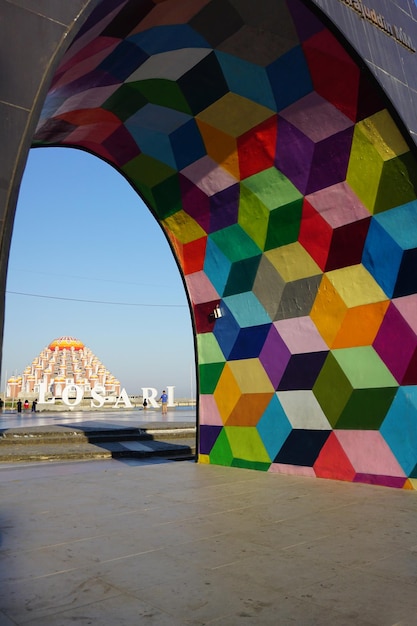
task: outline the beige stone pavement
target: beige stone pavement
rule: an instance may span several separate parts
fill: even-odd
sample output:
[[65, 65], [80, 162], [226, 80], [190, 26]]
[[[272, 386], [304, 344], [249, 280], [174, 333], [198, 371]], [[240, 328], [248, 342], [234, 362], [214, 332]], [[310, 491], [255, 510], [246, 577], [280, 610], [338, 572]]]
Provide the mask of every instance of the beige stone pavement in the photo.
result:
[[323, 625], [388, 626], [417, 624], [417, 493], [365, 485], [265, 473], [243, 469], [201, 465], [191, 462], [152, 461], [148, 462], [111, 460], [0, 466], [1, 508], [0, 625], [65, 626], [72, 624], [106, 626], [167, 625]]

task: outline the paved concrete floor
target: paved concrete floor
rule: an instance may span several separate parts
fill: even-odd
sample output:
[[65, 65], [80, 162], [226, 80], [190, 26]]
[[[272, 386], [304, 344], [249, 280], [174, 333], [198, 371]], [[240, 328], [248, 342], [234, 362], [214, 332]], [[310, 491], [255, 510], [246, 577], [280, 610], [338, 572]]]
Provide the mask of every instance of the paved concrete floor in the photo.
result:
[[190, 462], [147, 462], [113, 460], [0, 466], [1, 509], [0, 625], [65, 626], [72, 624], [106, 626], [167, 625], [310, 625], [401, 626], [417, 624], [417, 493], [365, 485], [264, 473], [242, 469], [200, 465]]
[[168, 428], [176, 422], [183, 422], [196, 423], [196, 407], [185, 408], [177, 407], [168, 410], [167, 416], [162, 416], [161, 411], [150, 409], [146, 410], [140, 409], [127, 410], [63, 411], [59, 412], [47, 411], [33, 413], [30, 411], [19, 413], [9, 410], [0, 412], [0, 430], [31, 427], [36, 426], [50, 426], [81, 427], [85, 426], [91, 428], [104, 426], [109, 427], [141, 427], [144, 423], [151, 424], [155, 422], [166, 423]]

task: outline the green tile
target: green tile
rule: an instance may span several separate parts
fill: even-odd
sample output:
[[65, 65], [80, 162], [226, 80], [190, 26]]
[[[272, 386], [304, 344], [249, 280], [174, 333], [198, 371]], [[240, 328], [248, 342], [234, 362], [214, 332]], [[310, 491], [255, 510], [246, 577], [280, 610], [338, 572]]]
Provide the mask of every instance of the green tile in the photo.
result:
[[331, 426], [334, 427], [338, 421], [353, 391], [351, 384], [331, 351], [327, 357], [320, 373], [313, 387], [313, 392]]
[[202, 333], [197, 336], [197, 352], [200, 364], [214, 363], [218, 363], [225, 360], [224, 356], [218, 343], [216, 338], [213, 333]]
[[186, 113], [191, 115], [192, 112], [179, 86], [176, 82], [165, 79], [149, 79], [140, 81], [137, 88], [143, 95], [143, 98], [151, 103]]
[[159, 219], [163, 220], [173, 215], [177, 212], [182, 209], [182, 202], [179, 182], [177, 173], [167, 178], [152, 188], [152, 192], [155, 202], [155, 210]]
[[257, 245], [262, 251], [264, 248], [267, 232], [270, 211], [262, 202], [255, 193], [241, 184], [240, 187], [240, 193], [238, 217], [238, 223], [242, 228]]
[[232, 263], [255, 256], [257, 256], [261, 253], [261, 249], [256, 244], [238, 224], [217, 231], [209, 235], [209, 239], [212, 240], [221, 251]]
[[250, 461], [239, 459], [233, 459], [231, 466], [236, 467], [247, 469], [251, 469], [259, 471], [268, 471], [272, 463], [265, 463]]
[[399, 387], [397, 382], [372, 346], [363, 346], [359, 347], [332, 350], [332, 354], [343, 371], [354, 389], [358, 389], [378, 387]]
[[199, 385], [201, 394], [210, 394], [214, 393], [217, 384], [226, 363], [222, 362], [220, 363], [212, 363], [199, 366]]
[[223, 291], [223, 296], [227, 296], [244, 292], [251, 291], [255, 280], [258, 267], [261, 259], [261, 254], [232, 264], [230, 270], [226, 285]]
[[298, 200], [302, 200], [302, 195], [286, 176], [276, 168], [269, 168], [263, 171], [245, 179], [242, 182], [242, 186], [251, 190], [270, 211]]
[[334, 428], [341, 429], [370, 430], [378, 430], [380, 427], [386, 415], [397, 392], [397, 388], [372, 388], [368, 389], [357, 389], [353, 391], [340, 416]]
[[233, 456], [232, 452], [225, 429], [223, 429], [219, 434], [209, 456], [210, 460], [210, 463], [227, 466], [231, 466], [233, 460]]
[[120, 120], [125, 121], [133, 115], [149, 102], [139, 90], [137, 83], [129, 83], [123, 85], [115, 92], [103, 103], [102, 108], [115, 114]]
[[376, 196], [375, 204], [373, 212], [375, 214], [410, 202], [416, 200], [417, 178], [417, 174], [416, 161], [412, 154], [409, 152], [385, 162], [384, 162]]
[[264, 249], [269, 250], [292, 243], [298, 240], [300, 228], [302, 212], [302, 200], [297, 200], [273, 210], [270, 214], [266, 239]]
[[225, 427], [234, 459], [241, 459], [245, 461], [266, 463], [270, 463], [271, 461], [256, 427], [231, 426], [229, 427]]

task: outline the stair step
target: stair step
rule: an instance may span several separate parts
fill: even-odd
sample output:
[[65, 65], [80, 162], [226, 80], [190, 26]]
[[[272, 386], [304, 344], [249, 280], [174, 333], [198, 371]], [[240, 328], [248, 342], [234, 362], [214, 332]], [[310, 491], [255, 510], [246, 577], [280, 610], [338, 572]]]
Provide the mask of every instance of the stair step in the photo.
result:
[[167, 425], [162, 423], [154, 423], [138, 427], [90, 428], [86, 427], [82, 428], [39, 426], [9, 429], [0, 431], [0, 463], [42, 461], [123, 458], [139, 458], [160, 457], [181, 460], [194, 458], [196, 445], [196, 425], [180, 424]]
[[23, 429], [8, 430], [0, 433], [0, 450], [6, 445], [64, 444], [71, 443], [101, 443], [123, 441], [146, 441], [158, 439], [169, 440], [174, 440], [185, 437], [190, 438], [195, 437], [196, 427], [181, 428], [163, 429], [145, 428], [141, 429], [137, 428], [121, 429], [84, 430], [70, 429], [55, 430]]

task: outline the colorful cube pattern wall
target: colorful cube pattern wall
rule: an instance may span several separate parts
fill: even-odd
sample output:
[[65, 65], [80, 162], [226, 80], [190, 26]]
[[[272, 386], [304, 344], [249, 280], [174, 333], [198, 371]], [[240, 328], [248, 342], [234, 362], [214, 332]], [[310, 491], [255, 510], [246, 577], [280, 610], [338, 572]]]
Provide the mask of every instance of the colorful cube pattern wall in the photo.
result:
[[68, 50], [55, 75], [36, 131], [35, 146], [59, 145], [83, 148], [113, 164], [135, 187], [163, 227], [181, 267], [189, 293], [198, 348], [199, 394], [199, 462], [410, 488], [417, 488], [417, 162], [379, 93], [336, 38], [301, 0], [259, 0], [253, 3], [237, 0], [101, 0]]

